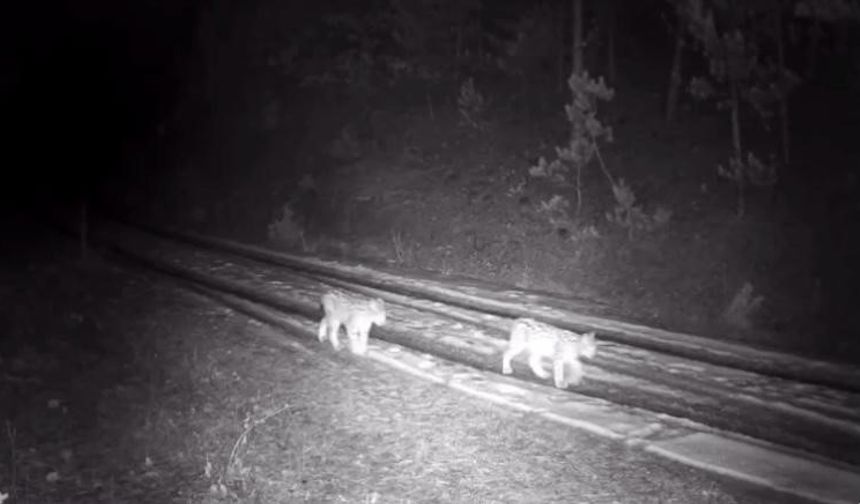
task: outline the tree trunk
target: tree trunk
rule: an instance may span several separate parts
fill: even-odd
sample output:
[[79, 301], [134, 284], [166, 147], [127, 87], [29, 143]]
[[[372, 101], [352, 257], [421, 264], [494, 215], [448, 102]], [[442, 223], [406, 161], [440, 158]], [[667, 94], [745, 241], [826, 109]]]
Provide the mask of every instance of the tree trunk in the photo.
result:
[[[744, 163], [741, 140], [740, 123], [740, 101], [738, 88], [738, 84], [733, 81], [730, 86], [731, 88], [731, 110], [732, 132], [733, 149], [735, 158], [740, 164]], [[739, 171], [735, 171], [735, 167], [730, 167], [730, 171], [735, 177], [735, 181], [738, 190], [737, 211], [738, 218], [743, 218], [745, 214], [745, 178], [746, 174], [744, 169], [739, 167]]]
[[557, 88], [558, 92], [562, 92], [565, 86], [567, 74], [565, 70], [565, 30], [566, 26], [565, 17], [565, 2], [558, 2], [557, 22], [556, 25], [558, 49], [557, 60]]
[[79, 230], [79, 236], [80, 256], [81, 260], [86, 260], [88, 247], [88, 211], [87, 198], [83, 197], [80, 203]]
[[617, 76], [616, 59], [616, 39], [617, 17], [617, 12], [614, 0], [606, 0], [607, 30], [607, 77], [610, 84], [615, 84]]
[[679, 13], [677, 19], [674, 48], [669, 83], [666, 98], [665, 119], [670, 122], [674, 121], [676, 113], [678, 100], [679, 100], [682, 81], [682, 59], [684, 43], [684, 32], [683, 21]]
[[[788, 165], [790, 161], [790, 136], [788, 106], [787, 102], [788, 98], [787, 93], [781, 91], [779, 103], [779, 113], [782, 155], [782, 160], [784, 165]], [[780, 80], [783, 80], [787, 72], [785, 65], [785, 55], [782, 12], [778, 1], [773, 8], [773, 16], [775, 24], [775, 34], [777, 49], [778, 64], [780, 75]]]
[[[572, 56], [573, 62], [572, 75], [582, 75], [583, 71], [583, 9], [582, 0], [572, 0], [572, 49], [573, 51]], [[581, 215], [582, 198], [581, 195], [581, 175], [582, 165], [578, 163], [576, 167], [577, 171], [577, 183], [576, 187], [577, 195], [577, 218]], [[580, 121], [574, 121], [572, 125], [571, 138], [581, 138], [584, 133], [582, 130], [582, 125]], [[577, 96], [573, 96], [574, 101]]]
[[815, 72], [817, 64], [818, 49], [822, 33], [821, 23], [818, 18], [815, 18], [812, 25], [808, 31], [810, 39], [807, 44], [805, 76], [807, 80], [811, 80]]
[[614, 52], [615, 38], [615, 0], [601, 0], [592, 4], [594, 9], [595, 23], [586, 36], [585, 46], [590, 49], [593, 60], [591, 66], [586, 61], [586, 65], [595, 68], [595, 73], [599, 69], [610, 84], [615, 81], [615, 56]]
[[572, 5], [573, 9], [572, 14], [572, 52], [573, 64], [572, 73], [579, 75], [583, 72], [583, 4], [582, 0], [572, 0]]
[[456, 28], [455, 44], [454, 51], [454, 55], [455, 61], [459, 63], [461, 57], [463, 53], [462, 47], [464, 35], [464, 26], [467, 21], [461, 20], [458, 24]]

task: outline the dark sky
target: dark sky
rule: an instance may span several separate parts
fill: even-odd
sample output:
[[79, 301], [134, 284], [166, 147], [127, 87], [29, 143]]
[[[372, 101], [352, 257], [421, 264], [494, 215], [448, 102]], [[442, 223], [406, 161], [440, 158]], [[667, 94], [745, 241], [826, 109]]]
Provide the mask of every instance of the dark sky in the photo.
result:
[[2, 78], [4, 110], [15, 133], [11, 147], [18, 166], [8, 173], [16, 179], [16, 192], [52, 182], [67, 187], [83, 180], [116, 160], [122, 141], [156, 120], [162, 108], [170, 102], [193, 31], [193, 5], [187, 2], [124, 2], [89, 1], [85, 2], [20, 2], [5, 17], [4, 65]]

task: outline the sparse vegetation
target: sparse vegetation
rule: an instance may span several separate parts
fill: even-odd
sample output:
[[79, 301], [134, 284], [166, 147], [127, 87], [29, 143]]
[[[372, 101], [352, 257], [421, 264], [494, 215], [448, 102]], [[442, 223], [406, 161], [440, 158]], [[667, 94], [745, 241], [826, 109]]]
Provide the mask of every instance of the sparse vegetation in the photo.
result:
[[476, 88], [474, 84], [474, 80], [471, 76], [461, 84], [457, 100], [458, 108], [461, 118], [462, 124], [477, 130], [483, 129], [484, 117], [486, 106], [485, 100], [483, 96]]
[[748, 186], [767, 187], [774, 185], [777, 181], [777, 172], [774, 163], [766, 164], [761, 161], [753, 154], [749, 152], [745, 161], [734, 156], [729, 159], [728, 168], [720, 163], [717, 168], [717, 172], [720, 177], [731, 181], [737, 186], [737, 205], [736, 214], [740, 219], [746, 214], [745, 188]]
[[[375, 10], [319, 5], [313, 12], [276, 2], [228, 7], [230, 17], [211, 10], [201, 12], [193, 51], [203, 66], [188, 88], [205, 92], [181, 96], [159, 135], [159, 146], [175, 146], [161, 158], [177, 167], [155, 183], [129, 180], [135, 192], [147, 187], [170, 202], [159, 218], [205, 208], [204, 230], [321, 254], [353, 256], [589, 298], [617, 308], [618, 315], [686, 331], [719, 336], [725, 307], [732, 302], [735, 286], [750, 282], [769, 303], [756, 317], [749, 336], [775, 330], [791, 345], [812, 345], [852, 327], [850, 289], [841, 273], [850, 267], [838, 239], [820, 231], [830, 226], [850, 228], [854, 197], [818, 175], [810, 191], [810, 165], [844, 173], [860, 156], [842, 123], [851, 124], [852, 83], [860, 82], [860, 70], [842, 63], [856, 58], [852, 35], [836, 25], [857, 26], [855, 2], [724, 3], [707, 0], [661, 0], [624, 4], [576, 1], [528, 5], [435, 1], [379, 2]], [[813, 282], [829, 293], [819, 310], [805, 310]], [[308, 173], [314, 178], [313, 204], [307, 204], [296, 181]], [[179, 134], [201, 125], [191, 141]], [[805, 106], [817, 96], [828, 106]], [[827, 130], [839, 131], [839, 148]]]
[[[745, 149], [742, 131], [742, 104], [746, 104], [769, 130], [771, 118], [777, 117], [781, 122], [783, 159], [787, 162], [789, 157], [788, 117], [786, 103], [789, 95], [799, 84], [799, 76], [785, 67], [782, 33], [781, 4], [723, 4], [698, 0], [681, 0], [676, 3], [680, 17], [708, 63], [709, 74], [691, 77], [689, 93], [697, 99], [716, 101], [717, 107], [729, 111], [731, 120], [732, 152], [728, 168], [718, 167], [719, 176], [732, 181], [737, 187], [737, 215], [742, 218], [746, 213], [745, 188], [750, 183], [760, 186], [772, 185], [777, 181], [776, 163], [763, 164], [754, 153]], [[769, 44], [776, 48], [770, 55], [765, 51]]]
[[304, 232], [302, 228], [297, 224], [294, 213], [288, 205], [284, 205], [281, 210], [280, 215], [275, 218], [269, 225], [268, 230], [268, 238], [270, 242], [277, 244], [292, 245], [301, 240]]
[[[295, 340], [277, 352], [247, 335], [285, 339], [214, 306], [101, 262], [90, 235], [100, 230], [99, 212], [335, 258], [385, 262], [409, 272], [428, 270], [547, 292], [604, 315], [717, 338], [730, 338], [845, 361], [860, 358], [856, 292], [860, 289], [860, 205], [858, 121], [860, 112], [860, 0], [790, 0], [751, 2], [711, 0], [573, 1], [377, 0], [372, 2], [184, 1], [66, 2], [68, 9], [43, 9], [38, 2], [17, 2], [8, 19], [12, 55], [2, 77], [6, 119], [33, 142], [10, 142], [10, 159], [24, 159], [25, 185], [8, 178], [4, 200], [22, 215], [49, 215], [59, 208], [77, 227], [77, 240], [62, 249], [42, 242], [2, 265], [0, 324], [0, 503], [101, 502], [476, 502], [485, 497], [503, 501], [616, 501], [643, 494], [665, 502], [698, 502], [711, 483], [636, 453], [605, 451], [597, 461], [580, 448], [588, 439], [488, 408], [378, 368], [307, 351]], [[715, 503], [736, 499], [713, 491]], [[562, 499], [549, 489], [564, 484]]]
[[658, 207], [652, 215], [646, 214], [641, 205], [637, 204], [635, 195], [623, 179], [619, 179], [617, 183], [612, 186], [613, 194], [617, 203], [612, 212], [607, 212], [606, 217], [608, 221], [626, 230], [629, 241], [633, 239], [636, 232], [649, 232], [667, 224], [671, 218], [671, 211], [663, 207]]
[[[3, 274], [21, 288], [0, 287], [0, 301], [18, 309], [0, 313], [2, 373], [0, 377], [0, 407], [4, 431], [0, 441], [0, 503], [43, 503], [188, 502], [210, 504], [271, 502], [448, 502], [455, 504], [488, 501], [563, 503], [573, 494], [619, 500], [631, 495], [658, 495], [667, 502], [689, 502], [708, 492], [708, 503], [764, 502], [747, 489], [639, 451], [619, 449], [613, 443], [536, 417], [494, 406], [369, 360], [317, 349], [311, 321], [304, 336], [261, 325], [163, 279], [93, 261], [84, 268], [76, 259], [77, 243], [71, 239], [38, 258], [27, 255], [32, 268], [6, 268]], [[64, 309], [76, 314], [74, 322], [58, 316]], [[654, 478], [643, 480], [638, 468], [646, 466]]]
[[393, 253], [393, 260], [396, 265], [401, 266], [407, 266], [411, 264], [414, 259], [414, 251], [411, 245], [405, 242], [403, 232], [399, 230], [391, 229], [391, 241]]
[[[261, 425], [270, 419], [286, 410], [290, 405], [284, 405], [263, 415], [259, 418], [252, 418], [250, 412], [245, 417], [242, 422], [242, 431], [234, 443], [228, 459], [224, 466], [223, 471], [218, 475], [217, 480], [210, 485], [209, 489], [210, 493], [224, 499], [229, 497], [240, 498], [253, 494], [255, 481], [253, 481], [252, 474], [253, 467], [246, 465], [244, 461], [249, 436], [254, 428]], [[211, 461], [207, 460], [204, 469], [204, 476], [209, 479], [214, 477]]]
[[576, 173], [575, 184], [577, 199], [576, 214], [580, 215], [582, 208], [582, 171], [595, 157], [611, 185], [615, 186], [613, 180], [603, 161], [600, 157], [600, 151], [598, 141], [604, 140], [610, 143], [613, 139], [613, 132], [612, 128], [601, 123], [597, 117], [597, 104], [599, 100], [610, 101], [615, 93], [605, 85], [603, 78], [593, 79], [586, 73], [582, 76], [575, 74], [571, 75], [568, 82], [572, 97], [572, 102], [565, 105], [566, 118], [570, 124], [570, 137], [567, 145], [555, 148], [558, 158], [570, 164]]
[[737, 292], [732, 299], [731, 303], [727, 307], [724, 313], [724, 320], [729, 324], [734, 327], [742, 329], [751, 329], [753, 325], [751, 317], [760, 309], [764, 301], [764, 297], [759, 295], [754, 295], [754, 287], [747, 281]]

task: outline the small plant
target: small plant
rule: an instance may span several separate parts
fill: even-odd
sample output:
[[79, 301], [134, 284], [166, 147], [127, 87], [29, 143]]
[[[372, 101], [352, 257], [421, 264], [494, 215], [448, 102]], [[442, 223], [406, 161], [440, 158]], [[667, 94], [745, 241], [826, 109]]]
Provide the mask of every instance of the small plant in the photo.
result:
[[461, 84], [457, 101], [458, 105], [458, 110], [461, 116], [461, 123], [477, 130], [482, 130], [484, 126], [483, 116], [486, 110], [486, 103], [483, 95], [475, 87], [473, 78], [471, 77]]
[[629, 185], [621, 178], [617, 184], [613, 184], [612, 189], [616, 204], [612, 212], [607, 212], [606, 217], [608, 221], [627, 230], [628, 239], [632, 240], [636, 232], [650, 232], [666, 224], [671, 220], [672, 212], [664, 207], [658, 207], [652, 215], [648, 215], [637, 202], [635, 194]]
[[[243, 419], [243, 430], [234, 444], [227, 462], [222, 473], [210, 487], [210, 493], [226, 498], [229, 494], [229, 489], [237, 490], [243, 494], [248, 493], [248, 485], [251, 472], [251, 467], [244, 465], [240, 452], [247, 446], [249, 435], [253, 429], [289, 408], [289, 403], [282, 406], [257, 419], [253, 419], [250, 414]], [[211, 477], [213, 470], [212, 465], [208, 458], [204, 470], [204, 474]]]
[[79, 241], [80, 257], [82, 261], [86, 260], [89, 240], [88, 235], [89, 221], [87, 200], [83, 198], [80, 205], [79, 224]]
[[750, 282], [745, 282], [741, 288], [735, 295], [723, 315], [724, 320], [733, 327], [744, 329], [750, 329], [752, 326], [751, 318], [761, 307], [764, 301], [764, 297], [759, 295], [754, 295], [754, 288]]
[[406, 265], [412, 262], [414, 255], [414, 250], [405, 243], [402, 231], [391, 229], [391, 238], [395, 264], [400, 265], [398, 266]]
[[299, 241], [303, 240], [303, 231], [300, 225], [296, 221], [296, 215], [287, 203], [281, 209], [273, 222], [268, 225], [268, 238], [271, 242], [276, 243], [292, 245]]
[[449, 276], [454, 273], [454, 269], [449, 262], [447, 258], [443, 258], [441, 266], [438, 272], [444, 276]]
[[545, 157], [541, 156], [539, 159], [537, 164], [529, 167], [529, 176], [536, 178], [544, 178], [562, 184], [567, 183], [567, 173], [569, 169], [561, 159], [557, 158], [550, 162], [547, 162]]
[[526, 180], [520, 180], [513, 184], [508, 187], [506, 193], [508, 197], [515, 198], [522, 196], [525, 192], [526, 186]]
[[596, 157], [610, 184], [614, 185], [612, 178], [601, 158], [598, 143], [601, 139], [608, 142], [613, 140], [612, 128], [603, 124], [597, 117], [597, 105], [600, 100], [609, 101], [614, 98], [614, 91], [606, 86], [602, 77], [597, 79], [591, 78], [586, 72], [582, 75], [572, 74], [567, 82], [571, 92], [572, 102], [565, 105], [566, 116], [571, 126], [571, 131], [568, 144], [562, 147], [556, 147], [556, 152], [559, 159], [566, 162], [576, 170], [577, 215], [581, 212], [582, 198], [582, 189], [581, 178], [582, 170], [592, 159]]
[[[16, 494], [17, 480], [17, 463], [16, 440], [17, 440], [15, 428], [9, 420], [6, 420], [5, 424], [7, 437], [9, 444], [10, 472], [9, 478], [10, 490], [11, 494]], [[8, 498], [10, 494], [6, 494], [0, 491], [0, 504]], [[17, 503], [17, 495], [13, 495], [13, 497]]]
[[[582, 206], [582, 169], [595, 158], [598, 162], [600, 167], [612, 187], [616, 185], [600, 154], [599, 141], [611, 142], [613, 138], [612, 128], [602, 123], [597, 117], [597, 105], [600, 100], [611, 100], [614, 96], [614, 91], [608, 88], [602, 78], [594, 79], [586, 73], [582, 75], [572, 74], [568, 81], [572, 99], [571, 103], [565, 105], [565, 113], [571, 126], [569, 139], [567, 145], [555, 148], [556, 158], [550, 161], [543, 157], [539, 158], [537, 164], [530, 166], [528, 172], [530, 177], [546, 179], [561, 186], [569, 186], [571, 169], [575, 170], [576, 215], [580, 215]], [[574, 229], [570, 224], [569, 211], [570, 204], [567, 198], [557, 196], [542, 204], [541, 211], [549, 215], [551, 224], [558, 229]]]
[[761, 161], [752, 153], [748, 151], [746, 162], [738, 156], [731, 156], [728, 167], [721, 164], [717, 168], [717, 172], [720, 177], [730, 180], [736, 185], [738, 193], [736, 214], [740, 218], [744, 217], [746, 208], [745, 189], [747, 185], [762, 187], [773, 186], [777, 181], [777, 171], [774, 162], [767, 164]]
[[299, 222], [299, 218], [293, 208], [301, 208], [303, 199], [316, 193], [316, 182], [311, 175], [305, 174], [298, 183], [298, 188], [288, 202], [283, 205], [277, 212], [273, 221], [269, 223], [267, 230], [268, 240], [273, 243], [289, 246], [300, 245], [303, 252], [313, 252], [316, 248], [316, 244], [309, 243], [306, 238], [305, 227]]
[[[734, 182], [738, 188], [737, 217], [743, 217], [745, 212], [745, 185], [772, 185], [776, 180], [776, 163], [764, 164], [749, 152], [744, 160], [742, 125], [742, 112], [751, 110], [768, 130], [773, 117], [780, 117], [783, 148], [783, 162], [787, 162], [789, 149], [787, 99], [790, 94], [800, 83], [799, 77], [785, 67], [782, 46], [781, 30], [772, 31], [772, 27], [760, 20], [769, 18], [756, 11], [762, 6], [742, 3], [718, 3], [706, 4], [698, 0], [688, 0], [678, 4], [687, 29], [708, 64], [708, 74], [696, 76], [690, 80], [689, 93], [694, 99], [714, 102], [718, 108], [728, 111], [731, 124], [732, 148], [728, 167], [718, 166], [718, 175]], [[767, 53], [767, 47], [779, 47], [776, 55]], [[777, 11], [769, 11], [769, 16], [782, 15]], [[778, 3], [764, 8], [769, 9], [778, 8]], [[775, 38], [774, 43], [768, 43], [768, 38]], [[775, 22], [782, 23], [781, 17]]]
[[345, 162], [350, 162], [358, 160], [362, 157], [362, 146], [354, 129], [350, 124], [342, 127], [338, 136], [329, 145], [328, 154], [334, 159]]
[[539, 212], [546, 216], [554, 230], [559, 231], [568, 231], [574, 228], [569, 216], [570, 203], [568, 199], [559, 195], [554, 195], [548, 200], [540, 202]]

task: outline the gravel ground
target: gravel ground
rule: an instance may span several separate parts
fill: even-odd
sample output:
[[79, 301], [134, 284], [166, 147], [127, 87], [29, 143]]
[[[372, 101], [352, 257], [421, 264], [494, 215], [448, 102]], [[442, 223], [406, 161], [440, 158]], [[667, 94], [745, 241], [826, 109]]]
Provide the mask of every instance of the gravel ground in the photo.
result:
[[588, 434], [473, 399], [375, 363], [322, 347], [309, 334], [293, 335], [259, 324], [158, 277], [118, 267], [93, 255], [81, 262], [73, 245], [44, 235], [8, 241], [0, 269], [0, 304], [11, 309], [0, 311], [0, 411], [4, 425], [0, 443], [0, 493], [15, 503], [89, 502], [146, 502], [553, 503], [721, 503], [788, 502], [786, 497], [704, 473]]

